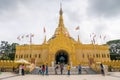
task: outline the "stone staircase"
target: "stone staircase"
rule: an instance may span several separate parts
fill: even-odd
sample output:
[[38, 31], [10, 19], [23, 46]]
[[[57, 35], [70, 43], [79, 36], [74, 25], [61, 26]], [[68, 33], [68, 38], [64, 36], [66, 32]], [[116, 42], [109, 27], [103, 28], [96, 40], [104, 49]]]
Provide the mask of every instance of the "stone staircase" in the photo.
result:
[[34, 74], [39, 74], [39, 69], [40, 68], [36, 67], [29, 73]]
[[[82, 67], [82, 73], [80, 74], [96, 74], [96, 72], [91, 69], [92, 68], [86, 67]], [[72, 67], [70, 71], [70, 74], [73, 75], [78, 75], [78, 69], [76, 67]], [[55, 71], [54, 67], [49, 67], [48, 70], [49, 68], [48, 73], [50, 75], [55, 75]], [[34, 68], [32, 72], [31, 70], [31, 74], [39, 74], [39, 68], [37, 66], [35, 69]], [[64, 67], [63, 74], [63, 75], [67, 75], [67, 71], [66, 67]], [[57, 69], [57, 74], [60, 75], [61, 75], [60, 69]]]
[[85, 68], [85, 70], [87, 73], [88, 74], [98, 74], [98, 73], [90, 68]]

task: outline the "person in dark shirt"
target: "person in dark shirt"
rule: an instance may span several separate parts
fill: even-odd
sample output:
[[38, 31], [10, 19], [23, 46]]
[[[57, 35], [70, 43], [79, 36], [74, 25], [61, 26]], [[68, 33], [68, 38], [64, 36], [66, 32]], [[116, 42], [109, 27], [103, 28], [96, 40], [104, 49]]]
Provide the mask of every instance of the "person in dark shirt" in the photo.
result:
[[79, 63], [78, 68], [78, 74], [81, 74], [81, 65]]
[[101, 70], [101, 74], [104, 75], [105, 75], [104, 71], [104, 67], [102, 63], [100, 65]]

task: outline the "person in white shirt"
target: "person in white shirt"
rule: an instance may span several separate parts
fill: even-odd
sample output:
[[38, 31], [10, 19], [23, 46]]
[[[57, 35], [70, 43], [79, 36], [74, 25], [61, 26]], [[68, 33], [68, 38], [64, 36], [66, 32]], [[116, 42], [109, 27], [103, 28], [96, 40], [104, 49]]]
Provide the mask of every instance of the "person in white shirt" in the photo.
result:
[[20, 65], [19, 68], [19, 75], [23, 74], [22, 73], [22, 65]]

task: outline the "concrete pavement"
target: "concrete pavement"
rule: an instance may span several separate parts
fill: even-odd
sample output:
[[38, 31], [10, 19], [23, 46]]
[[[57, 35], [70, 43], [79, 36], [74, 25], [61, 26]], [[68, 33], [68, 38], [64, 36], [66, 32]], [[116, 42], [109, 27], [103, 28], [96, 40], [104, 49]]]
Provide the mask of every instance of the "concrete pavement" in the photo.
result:
[[112, 72], [108, 74], [110, 75], [103, 76], [100, 74], [95, 74], [93, 75], [94, 74], [84, 75], [69, 75], [71, 76], [65, 75], [43, 75], [45, 76], [41, 75], [34, 75], [28, 74], [24, 76], [22, 76], [8, 72], [2, 72], [4, 73], [0, 74], [0, 80], [120, 80], [120, 72]]

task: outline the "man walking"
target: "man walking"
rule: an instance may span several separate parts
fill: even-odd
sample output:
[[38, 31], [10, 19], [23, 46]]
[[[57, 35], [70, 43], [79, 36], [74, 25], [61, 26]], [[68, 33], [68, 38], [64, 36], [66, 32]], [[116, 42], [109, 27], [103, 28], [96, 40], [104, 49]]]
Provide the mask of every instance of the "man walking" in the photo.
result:
[[67, 69], [68, 71], [68, 75], [70, 75], [70, 70], [71, 68], [69, 64], [68, 63]]
[[81, 65], [79, 63], [78, 68], [78, 74], [81, 74]]
[[100, 65], [101, 70], [101, 74], [104, 76], [105, 76], [104, 67], [102, 63]]
[[63, 66], [64, 68], [63, 64], [60, 64], [60, 68], [61, 76], [63, 73]]
[[57, 71], [59, 67], [58, 66], [57, 64], [55, 67], [55, 73], [57, 76]]
[[46, 64], [46, 75], [48, 75], [48, 64]]

